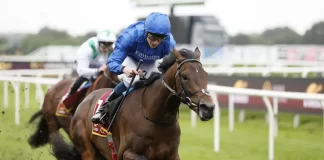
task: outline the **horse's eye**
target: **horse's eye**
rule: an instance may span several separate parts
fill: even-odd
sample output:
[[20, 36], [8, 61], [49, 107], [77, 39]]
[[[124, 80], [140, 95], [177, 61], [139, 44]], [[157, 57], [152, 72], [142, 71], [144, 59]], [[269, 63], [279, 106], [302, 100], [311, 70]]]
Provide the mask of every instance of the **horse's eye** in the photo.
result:
[[187, 76], [185, 74], [184, 76], [183, 74], [182, 79], [186, 81], [189, 80]]

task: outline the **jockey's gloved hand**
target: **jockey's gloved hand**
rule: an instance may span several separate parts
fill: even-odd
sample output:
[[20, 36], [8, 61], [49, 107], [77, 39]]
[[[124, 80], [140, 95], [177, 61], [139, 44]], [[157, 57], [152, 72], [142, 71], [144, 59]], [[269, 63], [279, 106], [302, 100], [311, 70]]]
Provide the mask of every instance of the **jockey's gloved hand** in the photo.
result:
[[126, 73], [124, 74], [128, 77], [133, 77], [135, 75], [139, 75], [139, 74], [138, 70], [137, 72], [135, 68], [125, 67], [124, 66], [123, 73]]
[[102, 72], [103, 72], [107, 69], [107, 65], [105, 64], [103, 64], [103, 65], [99, 67], [97, 73], [98, 71], [98, 75]]

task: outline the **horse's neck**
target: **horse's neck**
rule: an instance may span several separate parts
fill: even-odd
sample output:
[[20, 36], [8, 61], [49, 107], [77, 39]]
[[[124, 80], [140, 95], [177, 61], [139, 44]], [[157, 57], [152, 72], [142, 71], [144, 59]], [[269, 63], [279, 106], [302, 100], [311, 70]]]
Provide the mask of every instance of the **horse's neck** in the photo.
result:
[[[148, 87], [144, 93], [142, 101], [143, 104], [145, 109], [146, 115], [148, 118], [158, 122], [170, 123], [175, 121], [177, 117], [177, 114], [180, 103], [180, 101], [177, 97], [172, 95], [170, 91], [163, 84], [161, 79], [156, 80], [151, 86]], [[175, 66], [172, 66], [167, 73], [166, 72], [163, 78], [166, 84], [170, 86], [170, 87], [174, 87], [176, 83], [175, 74], [176, 73]]]
[[94, 89], [97, 90], [95, 89], [105, 88], [109, 88], [111, 87], [111, 83], [110, 79], [103, 74], [99, 76], [98, 79], [97, 83]]

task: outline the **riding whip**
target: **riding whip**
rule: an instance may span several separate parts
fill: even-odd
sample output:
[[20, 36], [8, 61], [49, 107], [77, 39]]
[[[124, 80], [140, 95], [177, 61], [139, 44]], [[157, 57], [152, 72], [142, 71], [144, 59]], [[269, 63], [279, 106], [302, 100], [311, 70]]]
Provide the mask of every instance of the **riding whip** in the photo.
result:
[[[114, 115], [108, 127], [107, 131], [110, 131], [110, 127], [111, 128], [114, 121], [117, 116], [118, 113], [123, 102], [125, 98], [128, 94], [129, 91], [136, 76], [135, 74], [132, 78], [130, 83], [126, 91], [125, 97], [124, 95], [120, 103], [119, 104], [119, 105], [115, 113], [114, 114]], [[136, 71], [138, 71], [143, 62], [142, 58], [139, 62], [138, 67], [137, 65]], [[105, 112], [105, 115], [103, 117], [107, 114]]]

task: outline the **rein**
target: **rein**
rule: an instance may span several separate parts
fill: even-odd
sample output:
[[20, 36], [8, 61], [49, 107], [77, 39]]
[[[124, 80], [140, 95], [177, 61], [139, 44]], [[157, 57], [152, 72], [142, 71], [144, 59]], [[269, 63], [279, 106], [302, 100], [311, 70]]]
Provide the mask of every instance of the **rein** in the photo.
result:
[[[175, 77], [180, 83], [180, 93], [177, 93], [177, 91], [172, 89], [169, 85], [165, 83], [164, 78], [164, 74], [162, 77], [162, 84], [171, 92], [171, 96], [175, 96], [180, 99], [180, 101], [190, 107], [191, 106], [197, 106], [198, 108], [198, 112], [199, 114], [200, 106], [200, 102], [203, 97], [208, 96], [210, 95], [209, 91], [208, 91], [204, 89], [196, 91], [195, 92], [190, 94], [185, 88], [181, 80], [182, 77], [180, 73], [180, 70], [183, 65], [184, 64], [188, 62], [196, 62], [200, 64], [201, 66], [201, 62], [199, 60], [193, 59], [187, 59], [177, 62], [177, 71]], [[163, 125], [172, 125], [176, 123], [178, 121], [179, 117], [179, 107], [177, 113], [177, 117], [175, 121], [171, 123], [162, 122], [158, 122], [148, 118], [144, 113], [142, 108], [142, 97], [145, 91], [146, 91], [147, 85], [142, 92], [140, 101], [141, 103], [140, 107], [142, 114], [143, 117], [147, 120], [152, 122], [156, 124]], [[195, 95], [200, 92], [203, 93], [201, 97], [200, 95], [199, 102], [193, 102], [190, 97], [194, 96]], [[177, 89], [177, 85], [175, 85], [176, 90]]]
[[172, 125], [176, 123], [178, 121], [179, 117], [179, 108], [177, 111], [177, 118], [175, 122], [168, 123], [166, 122], [158, 122], [151, 119], [146, 116], [143, 111], [142, 99], [143, 95], [147, 88], [147, 85], [142, 92], [140, 99], [141, 104], [140, 107], [142, 115], [145, 119], [153, 123], [160, 125]]
[[[103, 72], [103, 75], [107, 78], [115, 85], [119, 84], [120, 83], [115, 81], [105, 72]], [[101, 74], [102, 74], [102, 73], [101, 72]]]

